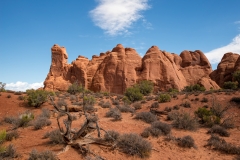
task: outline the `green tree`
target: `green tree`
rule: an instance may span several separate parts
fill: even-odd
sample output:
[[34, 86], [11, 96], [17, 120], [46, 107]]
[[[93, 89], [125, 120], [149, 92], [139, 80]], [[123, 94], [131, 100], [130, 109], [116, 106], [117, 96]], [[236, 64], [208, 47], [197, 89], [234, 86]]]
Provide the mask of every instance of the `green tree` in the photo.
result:
[[141, 94], [142, 93], [144, 95], [149, 95], [153, 90], [154, 89], [153, 84], [151, 81], [144, 80], [142, 81], [138, 84], [135, 86], [139, 88]]
[[125, 96], [132, 102], [138, 101], [143, 99], [143, 95], [140, 91], [139, 87], [134, 86], [132, 87], [127, 88], [126, 93], [125, 91]]
[[233, 80], [238, 82], [238, 87], [240, 87], [240, 71], [235, 71], [233, 74]]

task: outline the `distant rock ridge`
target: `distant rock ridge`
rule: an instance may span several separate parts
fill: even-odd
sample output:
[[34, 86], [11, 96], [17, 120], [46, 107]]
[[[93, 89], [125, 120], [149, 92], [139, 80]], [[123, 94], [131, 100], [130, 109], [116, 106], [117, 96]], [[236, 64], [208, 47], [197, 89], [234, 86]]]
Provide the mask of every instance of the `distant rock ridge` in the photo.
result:
[[[225, 75], [221, 77], [219, 73], [222, 72], [222, 67], [218, 70], [212, 71], [211, 65], [205, 55], [200, 50], [190, 51], [185, 50], [179, 55], [160, 50], [157, 46], [151, 46], [142, 59], [135, 49], [129, 48], [124, 48], [123, 45], [119, 44], [110, 51], [102, 53], [98, 56], [94, 55], [91, 60], [83, 56], [80, 56], [70, 64], [67, 63], [68, 55], [65, 48], [55, 44], [51, 49], [52, 55], [52, 61], [49, 72], [44, 83], [44, 89], [49, 90], [55, 90], [64, 91], [68, 89], [69, 85], [76, 81], [82, 84], [86, 88], [95, 92], [104, 91], [121, 94], [129, 87], [143, 80], [149, 80], [153, 82], [155, 91], [165, 91], [171, 88], [175, 88], [181, 91], [185, 86], [199, 84], [205, 87], [207, 90], [211, 89], [219, 89], [218, 84], [222, 84], [222, 77], [226, 77]], [[240, 59], [235, 55], [232, 59], [233, 67], [235, 70], [240, 68]], [[225, 67], [225, 59], [218, 64]], [[217, 73], [221, 78], [216, 77]], [[235, 64], [239, 61], [238, 65]]]

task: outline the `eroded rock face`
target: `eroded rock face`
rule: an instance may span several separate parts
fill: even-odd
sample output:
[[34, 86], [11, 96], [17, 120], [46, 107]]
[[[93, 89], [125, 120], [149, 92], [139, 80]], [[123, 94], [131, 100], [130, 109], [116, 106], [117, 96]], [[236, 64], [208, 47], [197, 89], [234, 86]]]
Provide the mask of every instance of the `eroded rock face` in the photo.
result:
[[200, 84], [208, 89], [212, 88], [217, 90], [219, 86], [210, 79], [209, 75], [212, 71], [210, 63], [202, 52], [198, 50], [193, 52], [189, 51], [184, 51], [179, 55], [161, 51], [157, 46], [153, 46], [148, 50], [143, 58], [132, 48], [124, 48], [120, 43], [114, 48], [106, 53], [102, 53], [98, 56], [94, 55], [91, 60], [84, 57], [80, 56], [70, 64], [67, 63], [67, 53], [65, 48], [55, 45], [51, 48], [52, 54], [52, 62], [49, 73], [44, 83], [44, 89], [51, 90], [66, 90], [71, 83], [77, 81], [89, 89], [96, 92], [104, 91], [122, 94], [129, 87], [142, 80], [149, 80], [153, 82], [155, 86], [155, 91], [163, 90], [167, 90], [170, 88], [183, 89], [186, 85]]
[[220, 63], [218, 65], [217, 69], [213, 71], [210, 75], [210, 76], [218, 85], [222, 87], [224, 83], [224, 82], [231, 81], [232, 81], [232, 74], [235, 71], [240, 69], [240, 63], [239, 54], [237, 54], [229, 52], [229, 53], [224, 54], [223, 58], [222, 58]]

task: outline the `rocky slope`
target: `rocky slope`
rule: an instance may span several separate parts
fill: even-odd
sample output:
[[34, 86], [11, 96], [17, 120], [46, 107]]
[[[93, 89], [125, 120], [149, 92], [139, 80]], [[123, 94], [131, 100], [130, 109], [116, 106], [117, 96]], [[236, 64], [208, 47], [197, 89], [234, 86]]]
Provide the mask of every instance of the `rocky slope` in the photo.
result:
[[[167, 90], [170, 88], [182, 89], [188, 85], [199, 84], [203, 86], [207, 89], [213, 88], [214, 89], [218, 89], [222, 82], [225, 81], [224, 77], [227, 77], [227, 73], [230, 72], [231, 68], [238, 69], [240, 66], [235, 64], [238, 59], [239, 55], [235, 54], [231, 56], [226, 55], [227, 58], [231, 57], [232, 63], [231, 65], [226, 65], [224, 60], [220, 63], [218, 69], [213, 72], [210, 64], [207, 58], [200, 50], [190, 51], [185, 50], [179, 55], [169, 53], [165, 51], [161, 51], [157, 46], [152, 46], [146, 53], [143, 58], [132, 48], [125, 48], [119, 43], [112, 51], [100, 54], [99, 56], [94, 55], [91, 60], [84, 57], [80, 56], [70, 64], [67, 63], [68, 56], [65, 48], [55, 45], [51, 48], [52, 54], [52, 62], [50, 70], [44, 83], [44, 89], [49, 90], [66, 90], [71, 83], [77, 81], [89, 89], [96, 92], [101, 91], [105, 91], [122, 94], [128, 86], [129, 87], [142, 80], [149, 80], [153, 82], [155, 87], [155, 91], [162, 90]], [[227, 64], [231, 60], [226, 60]], [[222, 73], [224, 69], [224, 74]]]

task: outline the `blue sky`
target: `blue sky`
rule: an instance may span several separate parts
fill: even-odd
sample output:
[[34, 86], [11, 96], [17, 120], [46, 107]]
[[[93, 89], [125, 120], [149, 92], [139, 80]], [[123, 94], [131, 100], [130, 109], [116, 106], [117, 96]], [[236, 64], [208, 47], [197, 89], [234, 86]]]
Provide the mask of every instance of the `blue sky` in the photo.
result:
[[143, 56], [152, 45], [156, 45], [162, 50], [179, 54], [184, 50], [195, 50], [200, 49], [207, 55], [214, 69], [215, 69], [223, 54], [230, 51], [240, 54], [240, 0], [234, 0], [229, 1], [223, 0], [121, 0], [84, 0], [86, 1], [74, 0], [69, 1], [61, 0], [40, 0], [36, 1], [26, 0], [0, 0], [0, 53], [1, 57], [0, 68], [0, 82], [7, 82], [7, 89], [20, 90], [24, 90], [28, 88], [37, 88], [42, 85], [49, 71], [51, 60], [51, 55], [50, 48], [55, 44], [66, 47], [69, 58], [67, 62], [71, 63], [79, 55], [87, 56], [90, 60], [92, 55], [99, 55], [99, 53], [109, 51], [119, 43], [127, 47], [135, 48], [139, 54]]

